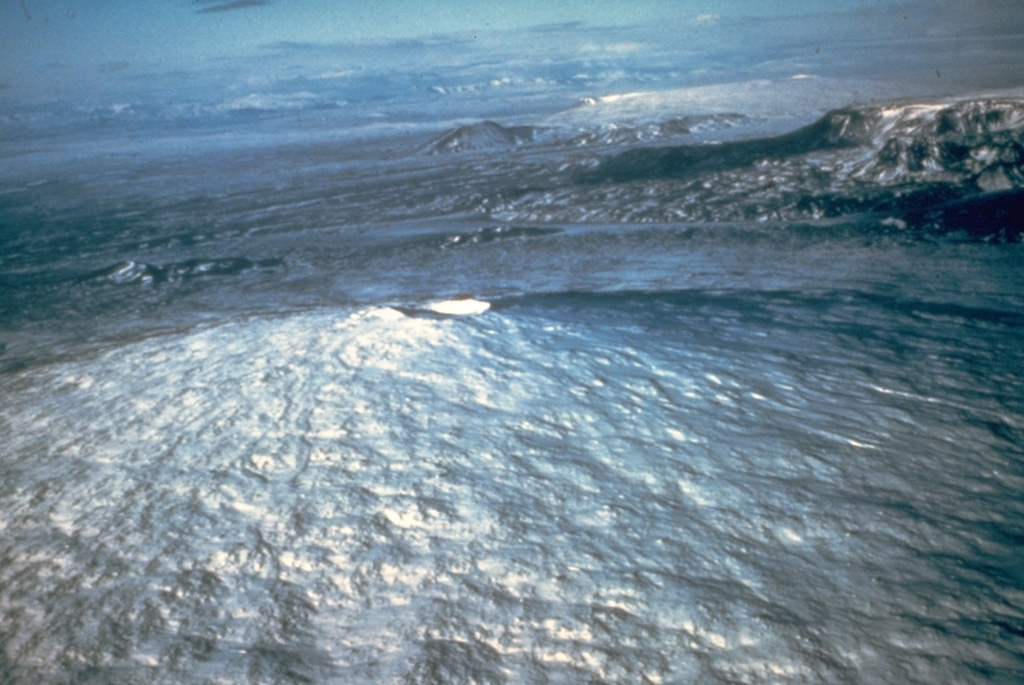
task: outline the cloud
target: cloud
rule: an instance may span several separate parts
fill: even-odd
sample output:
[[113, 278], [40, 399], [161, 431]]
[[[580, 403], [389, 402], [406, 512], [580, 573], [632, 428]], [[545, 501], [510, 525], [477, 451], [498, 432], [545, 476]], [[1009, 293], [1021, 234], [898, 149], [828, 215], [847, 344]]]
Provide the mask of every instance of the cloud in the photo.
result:
[[355, 51], [365, 55], [368, 51], [397, 52], [401, 51], [410, 52], [473, 46], [477, 43], [466, 36], [450, 35], [434, 35], [418, 38], [402, 38], [370, 39], [359, 41], [346, 41], [331, 43], [323, 43], [285, 40], [265, 43], [258, 47], [266, 51], [305, 53], [331, 53]]
[[235, 0], [231, 2], [219, 2], [216, 4], [198, 9], [196, 13], [217, 13], [253, 7], [263, 6], [269, 4], [269, 0]]
[[277, 41], [260, 45], [260, 49], [276, 51], [317, 51], [322, 50], [326, 47], [319, 43], [311, 42], [289, 41], [285, 40], [283, 41]]
[[526, 29], [528, 32], [537, 33], [561, 33], [575, 31], [584, 27], [583, 21], [569, 21], [567, 22], [549, 23], [545, 24], [535, 25]]
[[691, 24], [697, 26], [708, 26], [717, 24], [721, 22], [721, 17], [716, 14], [705, 13], [692, 18], [690, 21]]
[[642, 51], [646, 46], [642, 43], [627, 41], [604, 44], [600, 44], [588, 43], [580, 46], [577, 51], [591, 53], [603, 53], [617, 55], [624, 55]]

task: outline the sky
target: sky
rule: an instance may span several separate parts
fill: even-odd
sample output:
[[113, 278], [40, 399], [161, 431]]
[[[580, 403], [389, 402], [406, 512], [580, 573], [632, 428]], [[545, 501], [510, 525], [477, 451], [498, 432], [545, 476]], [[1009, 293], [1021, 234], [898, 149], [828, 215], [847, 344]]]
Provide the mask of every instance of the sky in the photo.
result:
[[315, 42], [368, 41], [458, 33], [476, 33], [579, 21], [602, 26], [617, 26], [697, 17], [792, 13], [869, 4], [879, 0], [831, 0], [827, 3], [804, 0], [735, 0], [730, 2], [699, 0], [641, 0], [630, 4], [615, 0], [516, 0], [501, 3], [472, 0], [236, 0], [143, 0], [97, 3], [80, 0], [4, 0], [0, 5], [0, 28], [6, 63], [16, 69], [20, 63], [84, 60], [96, 64], [125, 61], [164, 62], [215, 55], [237, 55], [252, 51], [263, 43], [279, 41]]
[[646, 50], [665, 56], [674, 50], [689, 58], [702, 51], [710, 55], [751, 46], [791, 45], [814, 41], [827, 50], [853, 40], [893, 41], [934, 38], [966, 31], [1019, 35], [1024, 29], [1018, 0], [976, 0], [971, 3], [933, 0], [640, 0], [628, 4], [619, 0], [517, 0], [506, 2], [457, 0], [141, 0], [96, 3], [85, 0], [0, 0], [0, 103], [28, 103], [49, 100], [84, 101], [91, 98], [140, 97], [140, 91], [160, 92], [160, 97], [185, 97], [183, 74], [189, 74], [197, 90], [235, 87], [261, 77], [279, 78], [285, 73], [315, 76], [334, 70], [440, 68], [461, 59], [483, 60], [490, 49], [496, 59], [542, 62], [561, 50], [585, 57], [588, 51], [628, 59]]

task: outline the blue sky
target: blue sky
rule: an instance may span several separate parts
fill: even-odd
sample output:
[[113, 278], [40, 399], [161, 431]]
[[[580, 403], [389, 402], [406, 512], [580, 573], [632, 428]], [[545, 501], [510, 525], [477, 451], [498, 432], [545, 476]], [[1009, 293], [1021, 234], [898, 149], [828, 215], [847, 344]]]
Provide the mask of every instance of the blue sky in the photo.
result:
[[[966, 30], [1011, 32], [1022, 30], [1017, 0], [982, 0], [966, 3], [919, 0], [909, 3], [892, 0], [651, 0], [628, 3], [617, 0], [521, 0], [501, 3], [458, 0], [151, 0], [94, 3], [84, 0], [1, 0], [0, 5], [0, 100], [9, 103], [136, 96], [146, 83], [156, 90], [178, 83], [175, 97], [183, 96], [181, 74], [191, 74], [196, 88], [221, 88], [266, 76], [276, 78], [285, 72], [309, 76], [333, 70], [380, 68], [441, 68], [460, 60], [481, 60], [493, 48], [496, 59], [521, 59], [541, 63], [555, 52], [601, 53], [626, 59], [650, 49], [663, 54], [676, 48], [682, 56], [742, 49], [749, 44], [790, 46], [805, 41], [824, 42], [826, 50], [857, 39], [897, 40]], [[549, 27], [545, 33], [527, 30], [536, 25]]]
[[365, 41], [455, 33], [481, 33], [547, 24], [583, 21], [593, 25], [616, 26], [663, 21], [679, 21], [701, 16], [771, 15], [836, 9], [880, 2], [876, 0], [832, 0], [826, 3], [803, 0], [734, 0], [730, 2], [699, 0], [641, 0], [630, 4], [615, 0], [519, 0], [487, 3], [476, 0], [349, 0], [337, 3], [326, 0], [142, 0], [96, 3], [79, 0], [5, 0], [0, 5], [0, 32], [6, 62], [70, 60], [75, 56], [93, 62], [172, 60], [194, 57], [243, 54], [266, 42], [289, 40], [314, 42]]

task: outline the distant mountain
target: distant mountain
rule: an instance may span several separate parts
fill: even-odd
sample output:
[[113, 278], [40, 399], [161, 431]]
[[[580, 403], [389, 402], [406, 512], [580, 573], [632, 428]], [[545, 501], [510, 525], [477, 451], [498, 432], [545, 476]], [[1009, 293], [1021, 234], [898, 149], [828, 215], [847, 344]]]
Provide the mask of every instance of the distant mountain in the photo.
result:
[[593, 171], [586, 174], [584, 180], [595, 182], [620, 182], [674, 178], [690, 178], [698, 175], [748, 167], [765, 160], [785, 160], [814, 153], [847, 148], [863, 148], [867, 154], [835, 171], [857, 180], [888, 184], [903, 182], [973, 180], [984, 190], [1004, 190], [1024, 184], [1024, 102], [1013, 100], [978, 100], [946, 104], [913, 104], [887, 107], [873, 106], [832, 110], [811, 124], [790, 133], [772, 137], [715, 144], [701, 144], [635, 149], [607, 158]]
[[936, 233], [950, 233], [999, 242], [1017, 242], [1024, 234], [1024, 98], [980, 98], [893, 105], [866, 105], [831, 110], [812, 123], [782, 135], [724, 142], [638, 147], [580, 158], [567, 183], [559, 184], [557, 176], [515, 195], [506, 191], [500, 202], [491, 204], [492, 216], [507, 221], [694, 221], [811, 220], [850, 216], [876, 217], [882, 226]]
[[534, 127], [528, 126], [506, 127], [492, 121], [486, 120], [479, 123], [459, 127], [442, 135], [429, 143], [426, 148], [427, 154], [439, 154], [510, 148], [532, 141], [538, 132]]

